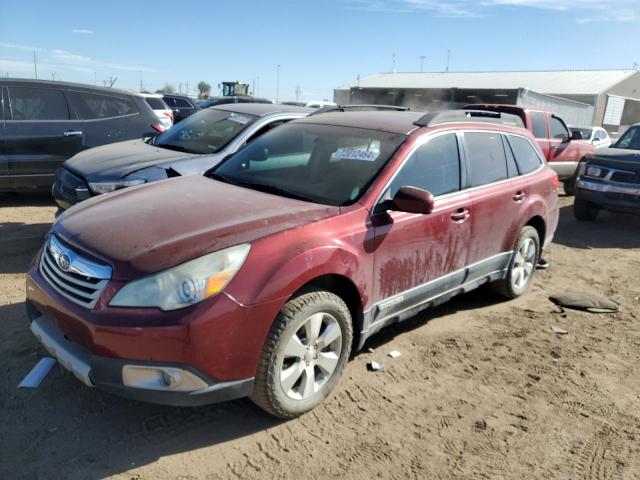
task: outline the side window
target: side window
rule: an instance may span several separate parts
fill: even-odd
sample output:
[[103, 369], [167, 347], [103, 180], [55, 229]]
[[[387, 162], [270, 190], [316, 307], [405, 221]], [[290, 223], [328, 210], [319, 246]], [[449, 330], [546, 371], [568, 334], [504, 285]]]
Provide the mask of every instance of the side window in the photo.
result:
[[535, 138], [547, 139], [547, 133], [547, 129], [546, 124], [545, 117], [544, 113], [538, 112], [531, 112], [530, 116], [532, 124], [532, 130]]
[[460, 161], [457, 138], [455, 134], [445, 134], [433, 138], [417, 149], [403, 165], [389, 187], [388, 195], [391, 199], [402, 186], [412, 186], [429, 191], [435, 196], [453, 192], [460, 190]]
[[531, 143], [524, 138], [519, 136], [509, 135], [509, 142], [517, 163], [519, 171], [523, 175], [534, 171], [538, 169], [542, 162], [537, 152]]
[[185, 99], [181, 98], [174, 98], [174, 103], [176, 107], [181, 108], [193, 108], [191, 104]]
[[174, 98], [165, 96], [166, 97], [163, 97], [164, 102], [171, 108], [177, 107], [176, 106], [175, 100]]
[[484, 185], [508, 178], [507, 165], [504, 147], [502, 141], [501, 134], [488, 132], [480, 133], [464, 133], [465, 144], [471, 172], [470, 177], [470, 186], [473, 187]]
[[9, 87], [9, 95], [13, 116], [13, 120], [69, 120], [69, 115], [68, 107], [64, 95], [60, 90], [40, 88], [14, 87]]
[[68, 92], [69, 99], [73, 109], [84, 119], [97, 119], [121, 116], [135, 114], [139, 113], [138, 108], [132, 100], [124, 97], [117, 97], [109, 95], [96, 94], [84, 92]]
[[566, 141], [570, 137], [567, 129], [563, 122], [556, 117], [552, 116], [550, 119], [550, 137], [554, 139]]
[[513, 154], [505, 136], [502, 136], [503, 146], [506, 155], [507, 165], [507, 173], [509, 178], [517, 177], [520, 174]]

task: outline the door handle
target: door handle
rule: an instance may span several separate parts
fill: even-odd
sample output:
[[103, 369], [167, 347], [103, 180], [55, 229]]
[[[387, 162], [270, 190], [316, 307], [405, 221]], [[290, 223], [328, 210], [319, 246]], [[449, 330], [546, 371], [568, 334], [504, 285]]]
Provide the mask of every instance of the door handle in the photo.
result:
[[82, 136], [83, 132], [81, 131], [65, 131], [64, 134], [65, 137]]
[[459, 208], [456, 212], [451, 214], [451, 219], [455, 222], [462, 223], [467, 220], [470, 216], [470, 211], [466, 208]]
[[517, 202], [521, 202], [526, 197], [526, 193], [522, 191], [519, 191], [513, 196], [513, 200]]

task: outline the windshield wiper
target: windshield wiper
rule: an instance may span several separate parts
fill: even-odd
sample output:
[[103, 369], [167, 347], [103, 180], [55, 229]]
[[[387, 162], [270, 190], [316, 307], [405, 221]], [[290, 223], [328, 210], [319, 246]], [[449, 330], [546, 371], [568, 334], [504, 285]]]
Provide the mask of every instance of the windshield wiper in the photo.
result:
[[[296, 199], [315, 203], [319, 203], [309, 197], [299, 193], [280, 187], [274, 185], [270, 185], [258, 183], [248, 182], [237, 182], [239, 183], [231, 182], [237, 185], [253, 189], [267, 193], [270, 193], [278, 195]], [[227, 179], [227, 181], [231, 181]]]
[[186, 148], [182, 146], [173, 144], [157, 144], [153, 146], [156, 146], [161, 148], [165, 148], [171, 150], [187, 153], [199, 153], [192, 150]]

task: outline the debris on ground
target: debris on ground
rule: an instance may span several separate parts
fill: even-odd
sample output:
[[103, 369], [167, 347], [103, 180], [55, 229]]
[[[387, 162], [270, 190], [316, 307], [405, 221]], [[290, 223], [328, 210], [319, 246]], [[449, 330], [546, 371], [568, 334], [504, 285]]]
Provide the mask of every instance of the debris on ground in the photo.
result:
[[371, 361], [367, 363], [367, 369], [370, 371], [376, 372], [377, 371], [382, 371], [384, 370], [384, 366], [381, 364], [375, 361]]
[[549, 299], [554, 303], [562, 307], [572, 309], [583, 310], [592, 313], [612, 313], [619, 310], [619, 305], [615, 302], [607, 298], [597, 294], [576, 292], [568, 292], [564, 294], [554, 295], [549, 296]]
[[560, 335], [565, 335], [569, 332], [559, 327], [553, 326], [551, 328], [553, 332]]
[[550, 265], [550, 264], [546, 259], [540, 258], [537, 264], [537, 269], [544, 270], [548, 269]]
[[388, 356], [392, 358], [396, 358], [402, 355], [401, 354], [399, 351], [395, 350], [388, 352]]

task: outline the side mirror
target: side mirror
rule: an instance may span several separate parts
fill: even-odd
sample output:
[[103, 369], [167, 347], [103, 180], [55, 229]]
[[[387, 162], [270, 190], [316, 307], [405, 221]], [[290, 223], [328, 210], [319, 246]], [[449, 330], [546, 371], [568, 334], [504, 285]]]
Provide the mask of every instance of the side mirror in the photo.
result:
[[388, 208], [391, 210], [400, 211], [410, 213], [428, 214], [432, 212], [434, 208], [434, 197], [430, 192], [415, 187], [407, 186], [402, 186], [397, 192], [389, 204]]
[[583, 136], [581, 132], [577, 131], [572, 131], [571, 135], [570, 140], [583, 140]]

